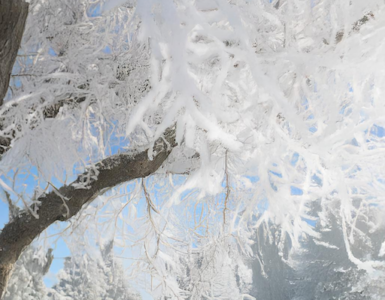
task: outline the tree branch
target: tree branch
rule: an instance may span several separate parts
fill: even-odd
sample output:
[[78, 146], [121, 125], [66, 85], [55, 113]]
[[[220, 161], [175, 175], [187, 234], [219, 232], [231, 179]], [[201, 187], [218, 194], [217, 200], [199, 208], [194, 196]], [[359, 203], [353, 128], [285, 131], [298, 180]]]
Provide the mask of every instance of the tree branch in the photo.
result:
[[[352, 26], [352, 30], [349, 34], [356, 32], [359, 32], [362, 26], [372, 19], [374, 19], [374, 15], [372, 12], [368, 12], [370, 13], [365, 14], [362, 18], [355, 22]], [[336, 44], [340, 43], [344, 37], [345, 33], [344, 34], [344, 30], [341, 30], [336, 33], [335, 40]], [[325, 44], [329, 44], [326, 42], [324, 41]]]
[[31, 207], [38, 212], [39, 218], [35, 218], [27, 211], [23, 212], [4, 227], [0, 234], [0, 299], [4, 292], [13, 266], [19, 257], [24, 248], [30, 244], [33, 240], [49, 226], [56, 221], [66, 221], [79, 212], [85, 204], [92, 202], [95, 198], [116, 185], [138, 178], [142, 178], [154, 173], [168, 157], [172, 150], [176, 146], [175, 137], [175, 126], [167, 129], [162, 137], [155, 142], [153, 148], [153, 158], [149, 159], [149, 149], [135, 154], [131, 154], [125, 153], [111, 156], [101, 161], [79, 176], [76, 181], [67, 186], [63, 186], [59, 190], [55, 190], [43, 195], [38, 198], [37, 203]]
[[[19, 124], [13, 121], [9, 121], [20, 108], [18, 104], [14, 104], [5, 110], [5, 111], [0, 117], [0, 130], [2, 131], [0, 135], [0, 159], [7, 151], [11, 149], [11, 143], [21, 136], [20, 132], [17, 132], [17, 128], [20, 128]], [[79, 95], [75, 97], [73, 97], [70, 95], [61, 100], [60, 100], [53, 104], [47, 105], [41, 102], [41, 107], [37, 109], [41, 111], [40, 117], [42, 121], [43, 120], [51, 118], [55, 118], [58, 114], [61, 108], [65, 106], [76, 107], [87, 99], [85, 98], [87, 97]], [[33, 106], [29, 107], [31, 112], [35, 112], [37, 108]], [[3, 129], [13, 123], [16, 126], [11, 126], [10, 130]], [[35, 128], [39, 123], [34, 123], [30, 128]], [[27, 122], [27, 114], [25, 122]]]

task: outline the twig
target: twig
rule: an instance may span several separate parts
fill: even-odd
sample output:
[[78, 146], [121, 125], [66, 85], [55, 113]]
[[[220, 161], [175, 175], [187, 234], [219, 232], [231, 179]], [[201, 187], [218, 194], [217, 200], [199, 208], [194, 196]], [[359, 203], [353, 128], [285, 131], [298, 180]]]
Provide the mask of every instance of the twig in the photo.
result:
[[226, 215], [227, 205], [231, 190], [230, 189], [229, 182], [228, 165], [228, 152], [226, 149], [225, 156], [225, 173], [226, 189], [226, 193], [224, 206], [223, 213], [223, 226], [227, 225], [226, 224]]

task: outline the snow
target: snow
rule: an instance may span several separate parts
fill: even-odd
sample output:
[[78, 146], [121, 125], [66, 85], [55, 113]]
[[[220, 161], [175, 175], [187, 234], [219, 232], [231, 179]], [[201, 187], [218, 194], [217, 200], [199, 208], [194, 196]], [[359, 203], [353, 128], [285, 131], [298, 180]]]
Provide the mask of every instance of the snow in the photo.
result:
[[[70, 270], [78, 269], [90, 281], [79, 289], [79, 293], [94, 289], [101, 295], [109, 280], [100, 248], [109, 240], [115, 240], [113, 254], [122, 258], [127, 280], [154, 298], [230, 299], [315, 299], [347, 297], [376, 297], [380, 295], [385, 263], [385, 248], [383, 223], [385, 163], [383, 155], [385, 145], [384, 72], [384, 4], [382, 0], [358, 1], [292, 1], [136, 0], [69, 0], [33, 0], [22, 48], [31, 58], [17, 57], [24, 76], [12, 85], [11, 98], [0, 110], [2, 121], [1, 134], [12, 137], [11, 149], [2, 157], [0, 185], [12, 194], [12, 201], [21, 208], [42, 193], [68, 183], [95, 163], [115, 153], [148, 149], [149, 159], [153, 156], [151, 145], [162, 136], [165, 129], [175, 124], [177, 145], [161, 168], [149, 177], [123, 184], [104, 194], [84, 208], [59, 235], [65, 237], [74, 258], [60, 275], [62, 280], [73, 280], [71, 289], [81, 281]], [[56, 116], [47, 118], [46, 108], [57, 106]], [[296, 278], [305, 278], [309, 286], [305, 287]], [[332, 278], [341, 284], [333, 290]], [[37, 243], [44, 244], [44, 232]], [[329, 256], [336, 252], [340, 261]]]

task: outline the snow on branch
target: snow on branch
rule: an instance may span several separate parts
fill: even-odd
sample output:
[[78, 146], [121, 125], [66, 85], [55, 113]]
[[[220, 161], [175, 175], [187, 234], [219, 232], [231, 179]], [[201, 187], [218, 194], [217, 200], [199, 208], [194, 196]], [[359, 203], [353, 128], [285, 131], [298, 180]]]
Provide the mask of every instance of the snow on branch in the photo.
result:
[[[161, 138], [155, 141], [153, 148], [153, 157], [149, 158], [149, 149], [135, 154], [118, 154], [107, 158], [101, 161], [84, 173], [80, 175], [76, 181], [69, 185], [61, 187], [58, 191], [53, 191], [47, 194], [41, 195], [37, 200], [37, 210], [38, 218], [36, 218], [28, 212], [21, 213], [3, 228], [0, 234], [0, 294], [3, 293], [9, 273], [12, 266], [17, 260], [23, 249], [27, 246], [45, 229], [56, 221], [66, 221], [80, 211], [84, 206], [109, 189], [119, 184], [138, 178], [143, 178], [155, 172], [167, 158], [176, 145], [175, 140], [175, 127], [171, 127], [166, 130]], [[89, 176], [90, 172], [94, 173], [97, 169], [97, 176]], [[67, 200], [64, 206], [62, 196]]]

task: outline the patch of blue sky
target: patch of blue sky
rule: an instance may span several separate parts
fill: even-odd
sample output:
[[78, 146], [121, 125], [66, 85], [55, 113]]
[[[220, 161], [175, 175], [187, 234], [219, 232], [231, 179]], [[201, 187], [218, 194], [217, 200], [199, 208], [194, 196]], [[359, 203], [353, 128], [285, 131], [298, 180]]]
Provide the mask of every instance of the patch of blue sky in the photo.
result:
[[127, 0], [106, 0], [104, 4], [102, 9], [102, 13], [107, 12], [120, 6], [120, 5], [124, 5], [122, 4], [127, 3]]
[[128, 139], [127, 138], [123, 136], [119, 136], [114, 134], [112, 134], [109, 141], [109, 146], [107, 150], [106, 148], [106, 152], [105, 155], [113, 155], [122, 152], [126, 151], [125, 150], [129, 145], [130, 144]]
[[308, 110], [309, 107], [309, 103], [308, 99], [304, 96], [301, 97], [302, 101], [301, 104], [304, 109], [307, 110]]
[[[10, 78], [12, 79], [11, 83], [17, 88], [21, 88], [22, 84], [20, 77], [21, 76], [14, 76]], [[15, 64], [13, 66], [12, 70], [12, 74], [15, 75], [20, 74], [21, 70], [20, 64], [18, 60], [16, 60]], [[10, 88], [7, 89], [10, 90]]]
[[298, 196], [303, 195], [303, 190], [301, 188], [294, 186], [290, 186], [290, 191], [291, 195]]
[[[19, 74], [22, 68], [21, 69], [20, 61], [17, 59], [15, 62], [15, 63], [12, 69], [12, 74], [17, 75], [15, 74]], [[20, 51], [19, 50], [18, 55], [24, 55], [24, 53]]]
[[166, 200], [167, 195], [159, 185], [155, 185], [154, 187], [153, 194], [153, 201], [156, 206], [160, 205], [160, 204]]
[[[113, 155], [124, 151], [130, 144], [129, 140], [123, 133], [119, 133], [118, 129], [119, 125], [117, 121], [113, 120], [107, 123], [100, 124], [100, 121], [96, 115], [92, 113], [90, 116], [91, 120], [90, 125], [90, 130], [91, 134], [95, 137], [104, 139], [104, 144], [107, 145], [104, 155], [108, 156], [109, 155]], [[100, 159], [97, 156], [96, 159]], [[95, 159], [94, 157], [91, 159]]]
[[358, 141], [357, 142], [356, 138], [354, 138], [352, 139], [350, 144], [354, 146], [359, 146]]
[[[207, 215], [207, 208], [205, 203], [201, 202], [196, 204], [194, 208], [194, 219], [195, 224], [193, 226], [194, 228], [196, 223], [197, 226], [203, 220], [204, 220]], [[198, 232], [199, 234], [199, 231]]]
[[282, 178], [282, 174], [280, 173], [275, 172], [271, 171], [269, 171], [268, 178], [269, 178], [269, 182], [271, 187], [274, 191], [278, 191], [278, 189], [274, 182], [273, 177], [274, 176], [281, 178]]
[[269, 202], [267, 198], [265, 197], [263, 198], [258, 202], [257, 207], [258, 211], [262, 213], [266, 211], [267, 209], [268, 211], [269, 206]]
[[[114, 221], [114, 225], [116, 229], [119, 228], [123, 230], [126, 233], [131, 231], [131, 226], [126, 223], [125, 216], [129, 215], [128, 214], [128, 211], [127, 206], [123, 211], [122, 210], [118, 216], [114, 216], [115, 220]], [[107, 220], [111, 220], [112, 216], [108, 217], [110, 218], [106, 218], [106, 222], [108, 222]], [[115, 240], [119, 234], [115, 233]]]
[[368, 120], [370, 117], [368, 113], [366, 113], [368, 112], [364, 110], [360, 110], [359, 113], [360, 117], [360, 121], [359, 122], [361, 123]]
[[[21, 88], [22, 84], [21, 77], [19, 76], [12, 76], [11, 79], [11, 85], [17, 88]], [[20, 64], [19, 59], [17, 59], [13, 67], [12, 71], [12, 75], [16, 75], [21, 73], [21, 68]], [[12, 96], [11, 89], [9, 86], [6, 100], [10, 99]], [[18, 52], [19, 56], [25, 54], [21, 51]], [[28, 59], [27, 60], [28, 62]]]
[[51, 46], [48, 50], [48, 54], [52, 56], [57, 56], [57, 54]]
[[313, 81], [313, 92], [316, 92], [314, 93], [318, 92], [318, 87], [317, 82]]
[[346, 105], [342, 106], [339, 112], [339, 114], [343, 115], [347, 115], [351, 113], [352, 109], [348, 106], [351, 104], [347, 103], [349, 104], [344, 104]]
[[176, 185], [181, 185], [185, 183], [188, 177], [184, 175], [183, 175], [176, 174], [172, 175], [173, 184]]
[[275, 191], [276, 191], [277, 193], [278, 189], [277, 187], [271, 179], [270, 177], [269, 179], [270, 187]]
[[320, 187], [323, 185], [323, 181], [322, 180], [318, 175], [314, 174], [313, 174], [311, 178], [311, 181]]
[[370, 128], [370, 134], [378, 137], [381, 138], [385, 136], [385, 131], [384, 127], [379, 126], [375, 124]]
[[378, 207], [383, 206], [384, 208], [384, 204], [379, 203], [379, 199], [375, 196], [366, 196], [364, 200], [368, 202], [369, 207]]
[[101, 3], [100, 5], [100, 3], [96, 3], [98, 4], [93, 5], [89, 8], [87, 13], [89, 17], [98, 17], [102, 15]]
[[184, 191], [180, 194], [180, 199], [183, 200], [189, 197], [189, 196], [192, 191], [192, 190], [189, 189]]
[[222, 203], [224, 205], [226, 197], [226, 193], [224, 192], [222, 192], [218, 194], [217, 197], [218, 202]]
[[65, 242], [62, 238], [59, 238], [50, 245], [53, 249], [52, 255], [53, 253], [54, 258], [50, 267], [49, 272], [44, 278], [44, 282], [47, 287], [52, 287], [55, 283], [56, 285], [57, 281], [54, 275], [56, 275], [64, 266], [64, 262], [65, 258], [71, 256], [71, 253], [67, 246]]
[[311, 126], [309, 129], [310, 132], [313, 133], [317, 132], [318, 130], [319, 129], [315, 126]]
[[5, 199], [0, 199], [3, 201], [0, 201], [0, 228], [3, 228], [5, 224], [7, 224], [9, 221], [9, 212], [8, 205], [4, 202], [2, 202], [7, 200]]
[[306, 219], [308, 218], [301, 217], [301, 219], [311, 226], [314, 227], [316, 227], [318, 220]]
[[299, 159], [299, 155], [296, 151], [295, 154], [294, 152], [290, 161], [290, 164], [293, 166], [295, 166], [297, 163]]
[[13, 85], [17, 88], [21, 88], [22, 87], [22, 83], [19, 77], [15, 77], [17, 78], [13, 78], [12, 81]]
[[250, 180], [251, 183], [256, 183], [260, 180], [259, 176], [255, 175], [256, 176], [244, 176], [249, 180]]
[[131, 32], [129, 35], [128, 41], [132, 41], [133, 40], [135, 35]]
[[[358, 172], [359, 172], [363, 169], [360, 166], [356, 165], [352, 168], [351, 168], [348, 174], [349, 174], [349, 178], [355, 178]], [[349, 166], [347, 166], [346, 169], [349, 169]], [[343, 167], [344, 169], [344, 166]]]
[[269, 169], [269, 173], [277, 177], [282, 178], [282, 176], [283, 178], [282, 173], [277, 172], [270, 170]]
[[310, 114], [307, 118], [306, 120], [313, 120], [314, 118], [314, 114]]
[[[28, 195], [32, 195], [34, 191], [35, 187], [37, 183], [37, 180], [36, 180], [38, 172], [36, 167], [31, 167], [28, 171], [30, 172], [20, 172], [16, 174], [14, 170], [9, 171], [7, 175], [8, 176], [1, 175], [0, 177], [2, 181], [10, 187], [13, 185], [12, 180], [16, 175], [17, 177], [17, 184], [14, 186], [15, 192], [21, 194], [21, 193], [25, 193]], [[13, 201], [17, 201], [17, 197], [14, 193], [10, 193], [11, 198]]]
[[103, 51], [103, 52], [107, 54], [111, 54], [112, 52], [110, 46], [106, 46]]
[[114, 28], [114, 33], [119, 34], [122, 28], [120, 25], [116, 25]]

